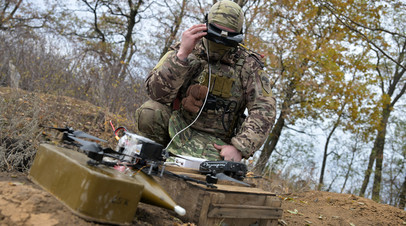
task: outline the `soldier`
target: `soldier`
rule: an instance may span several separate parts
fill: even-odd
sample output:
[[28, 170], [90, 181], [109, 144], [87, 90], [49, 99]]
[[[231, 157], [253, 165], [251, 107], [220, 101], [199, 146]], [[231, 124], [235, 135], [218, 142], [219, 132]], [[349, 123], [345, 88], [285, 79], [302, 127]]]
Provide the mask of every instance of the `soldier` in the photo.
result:
[[[136, 119], [138, 123], [138, 133], [167, 146], [171, 152], [214, 160], [222, 158], [229, 161], [239, 161], [243, 158], [249, 158], [264, 142], [275, 120], [275, 100], [272, 94], [268, 76], [263, 70], [263, 65], [258, 54], [246, 49], [241, 45], [242, 39], [243, 12], [238, 4], [228, 0], [222, 0], [213, 5], [206, 17], [206, 24], [199, 24], [191, 27], [183, 33], [181, 42], [173, 46], [161, 59], [149, 74], [146, 80], [146, 86], [150, 99], [141, 106], [136, 112]], [[246, 108], [248, 112], [248, 116], [243, 115]]]

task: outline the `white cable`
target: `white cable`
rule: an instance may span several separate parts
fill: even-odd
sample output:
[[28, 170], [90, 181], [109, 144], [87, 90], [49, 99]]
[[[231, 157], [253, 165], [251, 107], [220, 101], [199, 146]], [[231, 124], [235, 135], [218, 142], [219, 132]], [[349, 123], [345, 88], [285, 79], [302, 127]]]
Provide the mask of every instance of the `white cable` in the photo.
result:
[[167, 149], [173, 141], [177, 135], [178, 137], [178, 135], [183, 132], [195, 123], [200, 116], [206, 103], [210, 89], [211, 77], [211, 68], [209, 56], [209, 42], [207, 42], [207, 58], [209, 75], [208, 82], [208, 90], [205, 97], [203, 104], [198, 113], [198, 114], [194, 120], [187, 126], [175, 134], [172, 138], [168, 144], [165, 149]]

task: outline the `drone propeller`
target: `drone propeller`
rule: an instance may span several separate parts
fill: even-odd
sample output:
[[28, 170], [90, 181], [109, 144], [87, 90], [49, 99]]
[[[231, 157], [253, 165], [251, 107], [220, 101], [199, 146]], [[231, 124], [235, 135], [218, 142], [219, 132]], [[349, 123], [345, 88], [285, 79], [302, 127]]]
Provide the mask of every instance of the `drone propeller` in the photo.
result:
[[70, 136], [68, 135], [69, 138], [73, 140], [78, 142], [81, 145], [80, 148], [81, 149], [85, 151], [96, 152], [101, 152], [103, 151], [101, 147], [101, 146], [94, 142], [92, 142], [77, 138], [78, 137]]
[[68, 136], [68, 138], [78, 142], [81, 146], [78, 147], [81, 149], [87, 152], [88, 157], [94, 160], [99, 162], [103, 160], [104, 155], [103, 148], [102, 150], [101, 146], [94, 142], [86, 141], [72, 136]]
[[54, 127], [50, 127], [42, 126], [45, 128], [54, 129], [59, 131], [62, 132], [66, 133], [75, 137], [86, 138], [94, 140], [103, 142], [107, 142], [107, 141], [91, 135], [79, 130], [73, 130], [73, 128], [69, 127], [62, 128]]
[[107, 142], [107, 141], [96, 137], [88, 134], [82, 131], [75, 131], [74, 130], [73, 135], [77, 137], [88, 138], [94, 140], [100, 141], [103, 142]]
[[215, 175], [218, 179], [222, 180], [226, 180], [241, 184], [248, 187], [251, 187], [251, 185], [247, 183], [241, 181], [233, 178], [223, 173], [219, 173]]
[[114, 158], [120, 160], [122, 160], [122, 158], [115, 156], [117, 155], [122, 156], [135, 157], [133, 156], [122, 153], [119, 153], [110, 148], [103, 148], [98, 144], [94, 142], [88, 141], [71, 136], [67, 137], [78, 142], [81, 146], [78, 147], [83, 150], [88, 152], [88, 157], [97, 161], [101, 161], [104, 156]]

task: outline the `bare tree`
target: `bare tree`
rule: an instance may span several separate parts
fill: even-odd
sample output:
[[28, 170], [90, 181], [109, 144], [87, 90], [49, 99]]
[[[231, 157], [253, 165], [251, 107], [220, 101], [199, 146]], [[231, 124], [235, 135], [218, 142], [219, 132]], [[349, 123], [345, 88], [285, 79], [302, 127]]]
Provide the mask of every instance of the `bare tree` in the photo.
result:
[[54, 5], [50, 5], [48, 10], [42, 11], [38, 10], [32, 10], [32, 5], [29, 3], [24, 3], [23, 0], [2, 0], [0, 3], [0, 30], [6, 31], [13, 30], [20, 28], [29, 28], [33, 29], [38, 28], [43, 28], [50, 19], [52, 15]]
[[166, 9], [170, 11], [172, 18], [171, 23], [169, 24], [164, 24], [168, 27], [169, 31], [169, 34], [166, 34], [164, 45], [159, 58], [162, 58], [168, 50], [171, 45], [173, 45], [177, 38], [178, 33], [184, 17], [186, 14], [186, 9], [188, 5], [188, 1], [186, 0], [181, 0], [181, 2], [180, 3], [176, 2], [178, 7], [179, 8], [168, 5], [168, 1], [164, 1], [164, 3], [166, 7]]

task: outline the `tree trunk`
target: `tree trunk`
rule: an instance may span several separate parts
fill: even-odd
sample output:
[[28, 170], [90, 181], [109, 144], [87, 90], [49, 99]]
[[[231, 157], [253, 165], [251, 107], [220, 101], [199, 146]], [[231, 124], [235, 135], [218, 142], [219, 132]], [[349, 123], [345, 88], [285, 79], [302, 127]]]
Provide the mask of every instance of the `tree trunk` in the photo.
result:
[[290, 113], [291, 104], [291, 100], [294, 95], [294, 91], [296, 87], [296, 82], [298, 82], [294, 80], [290, 82], [286, 91], [286, 95], [282, 104], [282, 107], [280, 115], [277, 121], [267, 139], [264, 144], [264, 148], [261, 153], [260, 157], [253, 170], [253, 172], [257, 174], [262, 175], [268, 161], [278, 142], [283, 128], [285, 124], [285, 118], [289, 111]]
[[253, 170], [254, 172], [255, 173], [261, 175], [263, 172], [270, 157], [278, 142], [283, 128], [285, 123], [284, 115], [282, 112], [277, 120], [277, 121], [267, 139], [265, 143], [264, 148], [262, 151], [258, 161]]
[[165, 41], [165, 45], [163, 49], [159, 58], [160, 59], [167, 53], [171, 45], [175, 42], [177, 34], [178, 34], [180, 26], [184, 17], [186, 12], [185, 11], [187, 4], [187, 0], [182, 0], [182, 4], [180, 9], [180, 13], [174, 15], [173, 14], [174, 18], [173, 24], [171, 28], [171, 33], [166, 37]]
[[355, 146], [353, 149], [351, 161], [348, 167], [348, 169], [346, 173], [344, 182], [342, 187], [340, 193], [344, 193], [343, 192], [346, 186], [346, 184], [348, 180], [350, 173], [352, 169], [352, 165], [355, 157], [355, 152], [356, 154], [357, 149]]
[[[328, 155], [328, 148], [330, 140], [336, 129], [340, 123], [342, 114], [339, 114], [339, 116], [328, 136], [325, 143], [323, 159], [321, 171], [319, 181], [318, 190], [322, 190], [321, 189], [323, 185], [324, 175], [326, 164], [327, 159]], [[344, 105], [342, 108], [346, 107], [345, 106], [345, 103]]]
[[327, 138], [324, 149], [323, 159], [322, 164], [320, 175], [318, 187], [318, 190], [321, 190], [322, 187], [324, 182], [323, 183], [324, 178], [324, 174], [325, 170], [326, 162], [328, 154], [328, 147], [331, 136], [333, 131], [332, 130]]
[[342, 113], [346, 105], [346, 103], [344, 103], [338, 113], [338, 117], [334, 124], [332, 129], [329, 134], [326, 140], [324, 151], [322, 166], [319, 181], [318, 190], [321, 190], [322, 187], [324, 182], [324, 175], [326, 164], [327, 159], [328, 155], [328, 149], [329, 143], [335, 131], [339, 125], [343, 114]]
[[381, 201], [380, 200], [380, 188], [382, 177], [382, 167], [384, 151], [385, 139], [386, 134], [387, 130], [388, 119], [389, 119], [391, 111], [391, 107], [389, 103], [385, 105], [382, 114], [382, 118], [380, 124], [380, 130], [379, 130], [376, 138], [376, 142], [374, 144], [374, 148], [376, 151], [376, 158], [375, 173], [372, 194], [372, 199], [377, 202]]
[[[375, 148], [373, 148], [370, 155], [367, 169], [365, 172], [363, 183], [361, 188], [359, 196], [364, 197], [367, 186], [369, 182], [370, 176], [373, 170], [373, 165], [375, 161], [376, 156], [376, 152]], [[375, 140], [375, 144], [377, 141], [378, 140]], [[374, 147], [376, 146], [374, 143]]]
[[143, 0], [139, 0], [138, 2], [133, 3], [132, 1], [128, 1], [130, 12], [128, 16], [127, 17], [127, 28], [126, 32], [124, 45], [121, 54], [119, 61], [118, 63], [117, 61], [118, 69], [118, 78], [123, 79], [127, 76], [127, 70], [126, 72], [127, 67], [133, 56], [134, 52], [133, 47], [132, 47], [134, 43], [132, 36], [133, 32], [136, 22], [136, 18], [139, 13], [139, 10], [143, 3], [144, 3]]
[[399, 199], [400, 199], [399, 202], [399, 208], [401, 209], [405, 209], [406, 205], [406, 174], [405, 177], [402, 187], [402, 188]]

